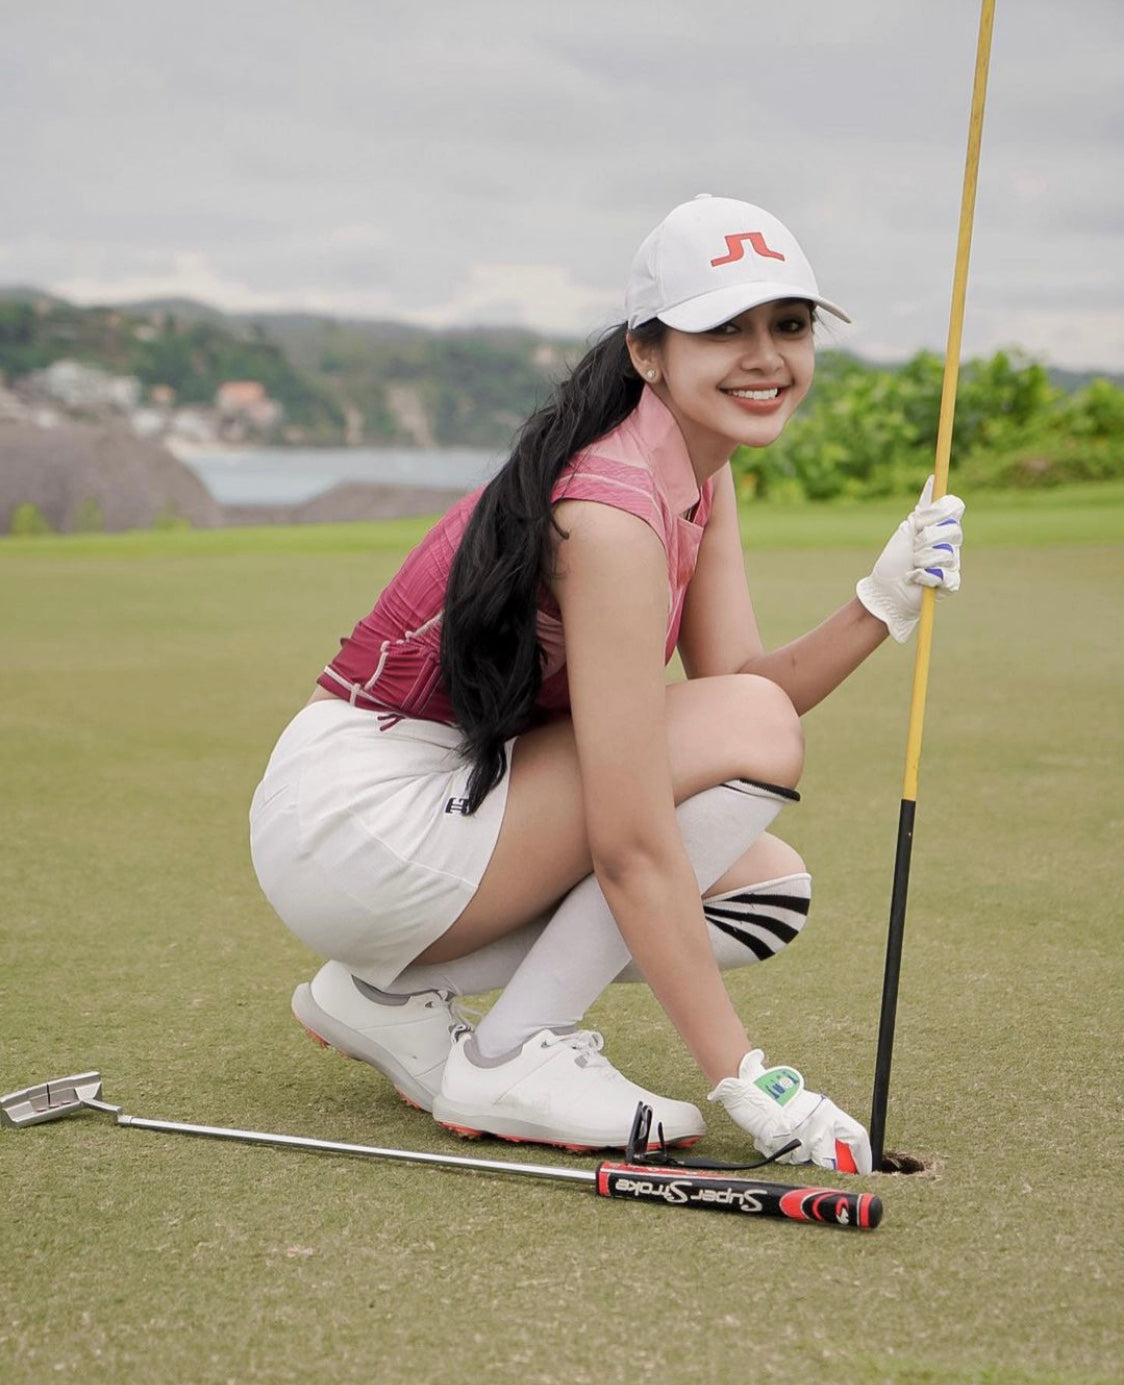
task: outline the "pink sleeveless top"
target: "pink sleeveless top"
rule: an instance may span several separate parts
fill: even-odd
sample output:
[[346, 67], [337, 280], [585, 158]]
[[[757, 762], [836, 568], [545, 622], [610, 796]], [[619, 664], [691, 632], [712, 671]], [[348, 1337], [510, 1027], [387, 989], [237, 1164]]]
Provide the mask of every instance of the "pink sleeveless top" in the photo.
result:
[[[479, 490], [461, 499], [410, 553], [373, 608], [341, 642], [340, 651], [318, 679], [319, 686], [356, 705], [398, 718], [409, 717], [455, 725], [455, 717], [440, 675], [440, 629], [445, 591], [452, 559], [480, 494]], [[653, 392], [645, 388], [637, 408], [615, 429], [574, 457], [553, 488], [553, 500], [590, 500], [624, 510], [646, 522], [660, 539], [667, 557], [668, 607], [665, 662], [670, 660], [676, 645], [685, 593], [696, 566], [699, 548], [712, 505], [713, 482], [708, 479], [700, 492], [681, 433], [670, 412]], [[538, 606], [537, 634], [546, 657], [543, 680], [536, 706], [546, 719], [570, 711], [563, 631], [557, 606], [545, 587]]]

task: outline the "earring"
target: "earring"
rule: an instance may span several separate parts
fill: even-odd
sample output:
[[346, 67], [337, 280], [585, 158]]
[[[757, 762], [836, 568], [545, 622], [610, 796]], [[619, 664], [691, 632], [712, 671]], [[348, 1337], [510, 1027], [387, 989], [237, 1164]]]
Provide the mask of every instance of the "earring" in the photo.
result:
[[657, 371], [653, 369], [649, 369], [646, 373], [646, 378], [650, 381], [654, 382], [657, 378]]

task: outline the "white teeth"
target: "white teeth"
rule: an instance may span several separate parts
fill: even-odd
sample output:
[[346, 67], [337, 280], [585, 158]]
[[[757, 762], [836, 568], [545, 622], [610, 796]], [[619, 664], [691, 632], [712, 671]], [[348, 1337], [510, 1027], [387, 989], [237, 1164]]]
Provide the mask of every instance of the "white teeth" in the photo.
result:
[[766, 390], [752, 390], [744, 389], [727, 391], [731, 396], [735, 397], [761, 401], [768, 401], [776, 398], [779, 393], [777, 386]]

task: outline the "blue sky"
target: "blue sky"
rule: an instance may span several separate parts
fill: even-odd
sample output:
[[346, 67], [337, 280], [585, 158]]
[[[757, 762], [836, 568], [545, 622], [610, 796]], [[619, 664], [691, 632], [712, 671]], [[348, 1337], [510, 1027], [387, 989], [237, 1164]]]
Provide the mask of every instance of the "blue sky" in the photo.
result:
[[[669, 208], [701, 191], [753, 200], [785, 219], [806, 247], [825, 293], [848, 308], [856, 325], [827, 328], [829, 342], [884, 360], [945, 346], [979, 9], [976, 0], [714, 1], [702, 8], [674, 0], [429, 0], [326, 0], [313, 4], [61, 0], [35, 8], [0, 3], [0, 115], [6, 135], [4, 218], [0, 219], [0, 284], [35, 284], [87, 303], [180, 293], [240, 311], [292, 308], [433, 324], [508, 323], [584, 336], [620, 318], [624, 280], [635, 246]], [[1124, 7], [1116, 0], [1085, 0], [1068, 8], [1038, 0], [998, 0], [964, 342], [968, 356], [1014, 344], [1055, 365], [1124, 370], [1124, 82]]]

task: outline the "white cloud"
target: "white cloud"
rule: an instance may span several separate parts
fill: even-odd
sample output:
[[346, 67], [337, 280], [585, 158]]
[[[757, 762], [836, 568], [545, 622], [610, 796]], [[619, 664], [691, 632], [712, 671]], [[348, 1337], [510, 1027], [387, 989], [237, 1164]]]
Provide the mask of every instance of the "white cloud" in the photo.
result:
[[477, 264], [470, 265], [468, 277], [440, 306], [408, 312], [410, 321], [436, 327], [461, 326], [469, 324], [514, 324], [558, 334], [584, 335], [603, 320], [606, 325], [623, 317], [623, 306], [609, 294], [577, 284], [567, 267], [554, 264]]
[[259, 292], [221, 272], [207, 257], [196, 251], [183, 251], [169, 255], [165, 267], [132, 274], [115, 275], [79, 274], [49, 284], [52, 292], [80, 304], [117, 303], [151, 298], [186, 297], [234, 311], [267, 311], [286, 307], [285, 295], [277, 292]]
[[[849, 345], [899, 354], [944, 346], [979, 2], [926, 3], [806, 0], [798, 7], [714, 0], [704, 23], [678, 0], [569, 0], [563, 9], [511, 0], [434, 0], [424, 6], [332, 0], [330, 24], [315, 7], [196, 0], [189, 13], [136, 0], [58, 0], [12, 12], [0, 61], [0, 124], [6, 133], [3, 280], [73, 291], [85, 300], [177, 293], [248, 311], [287, 307], [438, 323], [510, 322], [583, 335], [616, 316], [633, 246], [672, 204], [703, 190], [749, 197], [777, 211], [801, 236], [824, 287], [856, 316]], [[1118, 268], [1124, 243], [1124, 9], [1114, 0], [1084, 0], [1081, 24], [1058, 24], [1056, 4], [1022, 0], [997, 14], [965, 341], [1019, 331], [1027, 348], [1065, 362], [1072, 352], [1104, 351], [1102, 365], [1124, 369], [1124, 351], [1107, 318], [1124, 314]], [[1069, 322], [1037, 310], [1044, 291], [1066, 293]]]

